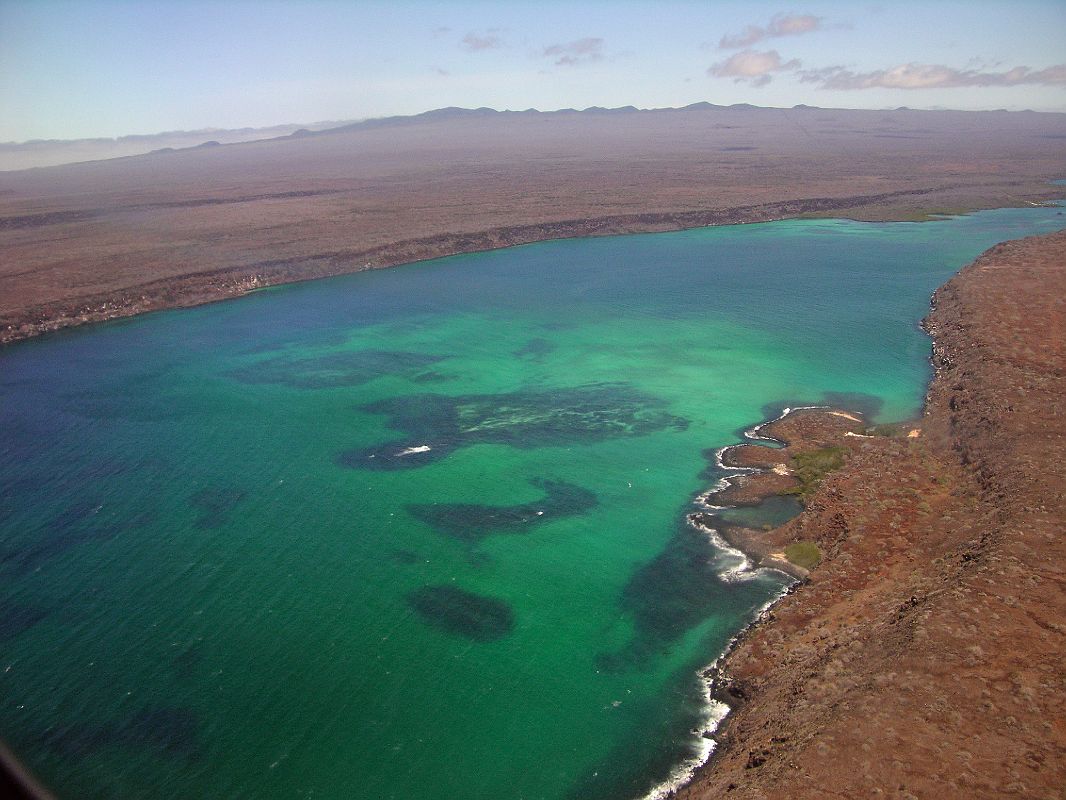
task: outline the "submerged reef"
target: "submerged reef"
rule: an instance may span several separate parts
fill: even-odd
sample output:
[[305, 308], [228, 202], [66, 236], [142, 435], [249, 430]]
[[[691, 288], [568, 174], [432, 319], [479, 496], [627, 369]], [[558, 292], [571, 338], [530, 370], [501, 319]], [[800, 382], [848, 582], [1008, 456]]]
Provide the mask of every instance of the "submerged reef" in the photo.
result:
[[551, 390], [526, 390], [507, 393], [452, 396], [433, 394], [404, 395], [362, 406], [359, 410], [388, 416], [389, 426], [406, 434], [406, 439], [368, 448], [347, 450], [337, 456], [339, 465], [357, 469], [408, 469], [431, 463], [464, 446], [479, 444], [502, 444], [524, 449], [600, 441], [613, 438], [644, 435], [669, 428], [684, 429], [689, 421], [665, 411], [666, 402], [623, 383], [602, 383]]
[[440, 585], [436, 586], [425, 586], [409, 594], [407, 599], [410, 606], [427, 623], [448, 633], [461, 636], [477, 642], [487, 643], [501, 639], [511, 634], [515, 624], [513, 611], [509, 604], [499, 599], [473, 593], [453, 586]]
[[571, 483], [546, 479], [536, 479], [530, 482], [545, 493], [542, 499], [521, 504], [506, 506], [495, 506], [473, 503], [408, 504], [406, 510], [444, 535], [467, 542], [477, 542], [491, 535], [528, 533], [541, 524], [566, 516], [580, 514], [596, 506], [598, 502], [595, 493]]
[[359, 386], [384, 375], [401, 374], [420, 371], [442, 360], [442, 356], [411, 352], [376, 350], [356, 350], [330, 353], [316, 356], [300, 357], [281, 355], [259, 361], [232, 371], [230, 377], [247, 384], [275, 384], [301, 389], [316, 389]]

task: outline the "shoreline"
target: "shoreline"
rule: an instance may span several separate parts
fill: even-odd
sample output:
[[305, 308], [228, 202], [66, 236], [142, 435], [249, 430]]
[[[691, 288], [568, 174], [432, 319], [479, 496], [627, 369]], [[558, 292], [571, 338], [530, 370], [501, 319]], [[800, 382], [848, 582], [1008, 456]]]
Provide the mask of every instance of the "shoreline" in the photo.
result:
[[690, 525], [720, 537], [728, 547], [739, 552], [753, 564], [749, 567], [737, 567], [738, 571], [774, 569], [802, 582], [810, 576], [807, 569], [789, 560], [773, 548], [786, 545], [789, 533], [786, 529], [791, 519], [772, 527], [763, 525], [761, 530], [721, 519], [717, 512], [731, 508], [760, 508], [769, 498], [792, 496], [807, 489], [790, 465], [795, 457], [847, 445], [849, 437], [866, 438], [867, 423], [858, 412], [845, 411], [829, 405], [808, 405], [782, 409], [780, 414], [746, 429], [743, 434], [748, 441], [724, 446], [714, 451], [716, 468], [726, 472], [713, 487], [697, 496], [695, 503], [699, 509], [686, 515]]
[[[738, 525], [718, 520], [716, 512], [741, 505], [756, 509], [766, 499], [780, 495], [773, 486], [762, 487], [759, 500], [751, 497], [738, 504], [715, 502], [741, 478], [774, 472], [770, 467], [748, 466], [729, 458], [730, 452], [742, 447], [758, 447], [788, 458], [795, 452], [794, 439], [804, 442], [799, 452], [809, 451], [814, 443], [825, 444], [827, 422], [838, 424], [841, 417], [865, 426], [860, 416], [828, 405], [785, 407], [781, 413], [743, 430], [746, 441], [723, 446], [714, 451], [715, 467], [728, 473], [720, 477], [713, 487], [697, 495], [692, 504], [699, 509], [685, 514], [688, 524], [705, 535], [724, 553], [738, 556], [740, 563], [723, 571], [719, 577], [728, 583], [754, 578], [761, 570], [773, 570], [788, 577], [790, 581], [754, 612], [750, 621], [732, 636], [723, 651], [709, 664], [697, 671], [708, 713], [698, 732], [701, 741], [698, 753], [676, 765], [667, 777], [640, 796], [640, 800], [663, 800], [673, 797], [713, 760], [733, 712], [744, 700], [744, 688], [734, 683], [727, 670], [730, 655], [755, 628], [772, 618], [774, 607], [784, 598], [794, 593], [809, 577], [809, 570], [752, 545], [752, 538], [737, 535]], [[788, 421], [797, 430], [776, 436], [762, 434], [763, 430]]]
[[[397, 241], [365, 249], [337, 250], [217, 269], [187, 272], [122, 288], [14, 310], [0, 317], [0, 346], [81, 325], [126, 318], [156, 311], [194, 307], [241, 297], [261, 289], [410, 264], [457, 255], [465, 255], [554, 240], [676, 231], [807, 218], [848, 219], [873, 222], [928, 221], [937, 219], [939, 204], [920, 202], [920, 198], [942, 193], [953, 187], [937, 186], [867, 195], [807, 198], [717, 209], [621, 214], [497, 227], [475, 232], [448, 233]], [[999, 195], [954, 211], [966, 213], [995, 208], [1024, 207], [1034, 202]], [[1061, 198], [1061, 189], [1051, 183], [1038, 204], [1051, 203]], [[887, 212], [877, 208], [889, 203]], [[890, 207], [901, 200], [902, 206]]]
[[[825, 556], [807, 581], [794, 584], [733, 638], [725, 652], [698, 674], [709, 683], [711, 700], [729, 707], [714, 727], [714, 746], [689, 781], [658, 797], [713, 798], [725, 793], [743, 798], [850, 796], [899, 790], [904, 797], [1036, 795], [1035, 786], [1054, 791], [1066, 776], [1066, 736], [1052, 734], [1049, 725], [1066, 702], [1062, 691], [1017, 689], [1008, 696], [989, 694], [992, 676], [1054, 669], [1066, 653], [1066, 605], [1054, 588], [1062, 574], [1049, 550], [1066, 557], [1059, 533], [1066, 518], [1061, 438], [1066, 425], [1055, 411], [1064, 395], [1063, 335], [1056, 298], [1066, 295], [1066, 231], [997, 244], [935, 291], [923, 327], [931, 336], [933, 371], [920, 420], [881, 435], [848, 437], [846, 461], [817, 487], [802, 514], [764, 535], [774, 538], [812, 536]], [[975, 600], [994, 608], [985, 619], [1018, 616], [1017, 624], [965, 628]], [[730, 459], [736, 445], [717, 450], [722, 465], [750, 468], [747, 460]], [[1053, 344], [1034, 351], [1034, 340], [1048, 336]], [[742, 551], [752, 543], [740, 537], [729, 544]], [[1043, 755], [1028, 762], [1018, 754], [1026, 749]], [[1004, 628], [1013, 631], [1009, 641], [995, 633]], [[772, 420], [744, 432], [759, 434]], [[1046, 621], [1033, 627], [1033, 613]]]
[[718, 736], [724, 730], [739, 699], [729, 692], [730, 687], [721, 683], [725, 676], [723, 665], [735, 648], [741, 644], [749, 631], [763, 622], [771, 613], [773, 607], [785, 597], [793, 593], [799, 583], [793, 582], [765, 602], [754, 614], [751, 621], [731, 637], [721, 654], [708, 665], [697, 672], [707, 709], [706, 722], [699, 733], [704, 746], [699, 754], [678, 763], [664, 779], [640, 796], [638, 800], [666, 800], [675, 796], [712, 762], [719, 747]]

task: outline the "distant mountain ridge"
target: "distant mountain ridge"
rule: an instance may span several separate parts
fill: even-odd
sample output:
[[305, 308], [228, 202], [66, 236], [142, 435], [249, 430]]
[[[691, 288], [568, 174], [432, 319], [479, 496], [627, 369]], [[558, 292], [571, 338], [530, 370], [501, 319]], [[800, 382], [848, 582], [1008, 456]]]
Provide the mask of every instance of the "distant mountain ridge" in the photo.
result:
[[401, 115], [369, 119], [314, 131], [295, 132], [289, 135], [323, 135], [340, 133], [358, 129], [468, 118], [503, 116], [542, 116], [573, 114], [607, 114], [656, 113], [676, 111], [709, 110], [725, 110], [729, 109], [750, 110], [762, 108], [749, 104], [736, 104], [729, 106], [718, 105], [705, 101], [701, 101], [684, 106], [647, 109], [641, 109], [631, 105], [612, 108], [600, 106], [591, 106], [583, 109], [567, 108], [545, 111], [533, 108], [521, 110], [499, 110], [488, 107], [482, 107], [471, 109], [453, 106], [430, 110], [412, 115]]
[[[718, 112], [779, 112], [788, 110], [818, 112], [851, 111], [799, 104], [787, 109], [740, 103], [727, 106], [701, 101], [678, 107], [641, 109], [631, 105], [612, 108], [594, 105], [583, 109], [566, 108], [544, 111], [533, 108], [521, 110], [499, 110], [488, 107], [468, 108], [449, 106], [410, 115], [398, 115], [350, 121], [325, 121], [307, 125], [287, 124], [258, 128], [217, 129], [209, 128], [190, 131], [174, 131], [155, 134], [136, 134], [114, 138], [96, 138], [73, 140], [40, 140], [0, 143], [0, 172], [152, 154], [165, 154], [192, 149], [267, 140], [327, 136], [364, 130], [463, 120], [508, 117], [552, 117], [578, 115], [600, 116], [649, 115], [699, 111]], [[1032, 111], [1010, 112], [1005, 110], [966, 112], [946, 109], [924, 110], [901, 107], [893, 111], [915, 114], [938, 113], [982, 114], [1032, 114]], [[890, 112], [889, 109], [866, 109], [869, 113]]]
[[721, 106], [704, 101], [678, 108], [640, 109], [631, 105], [614, 108], [594, 106], [583, 109], [568, 108], [545, 111], [532, 108], [521, 110], [499, 110], [487, 107], [469, 108], [450, 106], [410, 115], [397, 115], [357, 120], [324, 121], [310, 124], [283, 124], [259, 128], [245, 127], [232, 129], [208, 128], [185, 131], [169, 131], [153, 134], [131, 134], [113, 138], [101, 137], [78, 139], [38, 139], [21, 142], [0, 142], [0, 171], [7, 171], [117, 158], [154, 153], [163, 154], [196, 147], [231, 144], [287, 137], [296, 138], [374, 128], [467, 118], [526, 115], [653, 113], [659, 111], [707, 110], [733, 108], [758, 108], [748, 104]]
[[[375, 128], [464, 119], [524, 116], [548, 116], [590, 114], [600, 115], [651, 114], [697, 111], [781, 111], [786, 110], [819, 112], [824, 111], [850, 111], [855, 109], [827, 108], [803, 104], [794, 105], [789, 109], [741, 103], [721, 106], [704, 100], [683, 106], [644, 109], [629, 105], [618, 107], [591, 106], [583, 109], [567, 108], [545, 111], [533, 108], [521, 110], [499, 110], [488, 107], [468, 108], [452, 106], [435, 109], [416, 114], [371, 118], [349, 123], [343, 123], [317, 130], [301, 129], [287, 135], [294, 137], [311, 136], [325, 136]], [[971, 114], [992, 113], [1000, 114], [1023, 113], [1035, 113], [1030, 111], [1010, 112], [1003, 109], [969, 112], [943, 108], [933, 109], [915, 109], [901, 107], [893, 110], [900, 112], [923, 113], [941, 112]], [[891, 109], [858, 109], [871, 112], [887, 112]]]
[[152, 134], [133, 134], [116, 137], [96, 137], [80, 139], [37, 139], [20, 142], [0, 142], [0, 171], [6, 171], [116, 158], [144, 154], [154, 151], [169, 151], [215, 144], [228, 144], [287, 136], [298, 130], [317, 131], [324, 128], [353, 124], [350, 120], [324, 121], [308, 124], [283, 124], [258, 128], [248, 127], [229, 129], [209, 128], [186, 131], [169, 131]]

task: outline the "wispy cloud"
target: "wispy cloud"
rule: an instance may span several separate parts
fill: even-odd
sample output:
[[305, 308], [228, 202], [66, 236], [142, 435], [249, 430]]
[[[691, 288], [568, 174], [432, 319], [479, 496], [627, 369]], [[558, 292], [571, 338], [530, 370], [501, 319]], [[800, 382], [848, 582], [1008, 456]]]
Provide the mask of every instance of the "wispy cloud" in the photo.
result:
[[549, 58], [553, 58], [556, 66], [574, 66], [601, 60], [603, 56], [604, 39], [597, 37], [588, 37], [566, 43], [552, 45], [544, 48], [542, 55]]
[[758, 51], [748, 49], [735, 54], [724, 61], [713, 65], [707, 70], [707, 74], [714, 77], [733, 78], [735, 83], [747, 82], [755, 86], [764, 86], [772, 80], [773, 73], [798, 69], [802, 63], [796, 59], [785, 62], [776, 50]]
[[773, 17], [766, 26], [748, 25], [742, 33], [723, 36], [717, 45], [721, 49], [728, 49], [747, 48], [765, 39], [806, 34], [823, 28], [823, 18], [808, 14], [789, 14], [779, 13]]
[[1055, 65], [1041, 70], [1034, 70], [1026, 66], [1019, 66], [1008, 70], [992, 72], [969, 69], [958, 69], [942, 65], [907, 63], [887, 69], [867, 72], [855, 72], [840, 66], [800, 71], [800, 81], [817, 84], [820, 88], [834, 90], [856, 90], [876, 88], [915, 90], [926, 89], [977, 87], [1003, 87], [1027, 85], [1066, 86], [1066, 64]]
[[465, 35], [460, 42], [460, 46], [465, 50], [469, 52], [478, 52], [498, 48], [503, 45], [503, 41], [498, 34], [498, 29], [490, 29], [482, 33], [470, 32]]

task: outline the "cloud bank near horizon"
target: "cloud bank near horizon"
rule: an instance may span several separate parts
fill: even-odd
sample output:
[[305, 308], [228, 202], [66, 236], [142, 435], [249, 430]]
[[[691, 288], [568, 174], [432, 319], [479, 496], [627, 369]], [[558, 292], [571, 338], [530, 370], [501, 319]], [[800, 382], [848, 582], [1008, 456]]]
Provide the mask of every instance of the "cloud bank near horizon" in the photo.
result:
[[708, 68], [707, 73], [711, 77], [727, 78], [756, 87], [766, 86], [777, 73], [792, 73], [803, 83], [812, 84], [819, 89], [837, 91], [851, 91], [871, 89], [890, 89], [913, 90], [982, 87], [1007, 87], [1027, 85], [1066, 86], [1066, 63], [1053, 65], [1042, 69], [1020, 66], [1000, 71], [983, 71], [975, 69], [960, 69], [941, 64], [926, 64], [910, 62], [883, 69], [860, 72], [838, 65], [821, 68], [804, 68], [800, 59], [784, 60], [776, 50], [760, 51], [746, 49]]
[[806, 67], [798, 58], [786, 59], [776, 49], [754, 50], [753, 46], [768, 39], [802, 35], [830, 29], [851, 29], [850, 25], [839, 23], [827, 24], [824, 18], [808, 13], [778, 13], [765, 25], [749, 25], [740, 33], [722, 36], [718, 44], [718, 50], [741, 50], [706, 69], [707, 76], [732, 79], [734, 83], [758, 87], [767, 86], [779, 72], [791, 74], [801, 83], [813, 85], [817, 90], [854, 91], [873, 89], [911, 90], [1029, 86], [1066, 87], [1066, 64], [1057, 64], [1041, 69], [1023, 65], [997, 71], [988, 69], [981, 59], [972, 59], [963, 69], [940, 63], [904, 62], [887, 68], [862, 71], [847, 65], [835, 65], [824, 67]]
[[911, 90], [978, 87], [1004, 87], [1026, 85], [1066, 86], [1066, 64], [1060, 64], [1038, 70], [1025, 66], [1019, 66], [1001, 72], [983, 72], [975, 70], [957, 69], [943, 65], [920, 64], [911, 62], [886, 69], [859, 73], [837, 66], [820, 69], [800, 70], [799, 77], [801, 82], [818, 84], [818, 88], [833, 90], [857, 90], [880, 88]]

